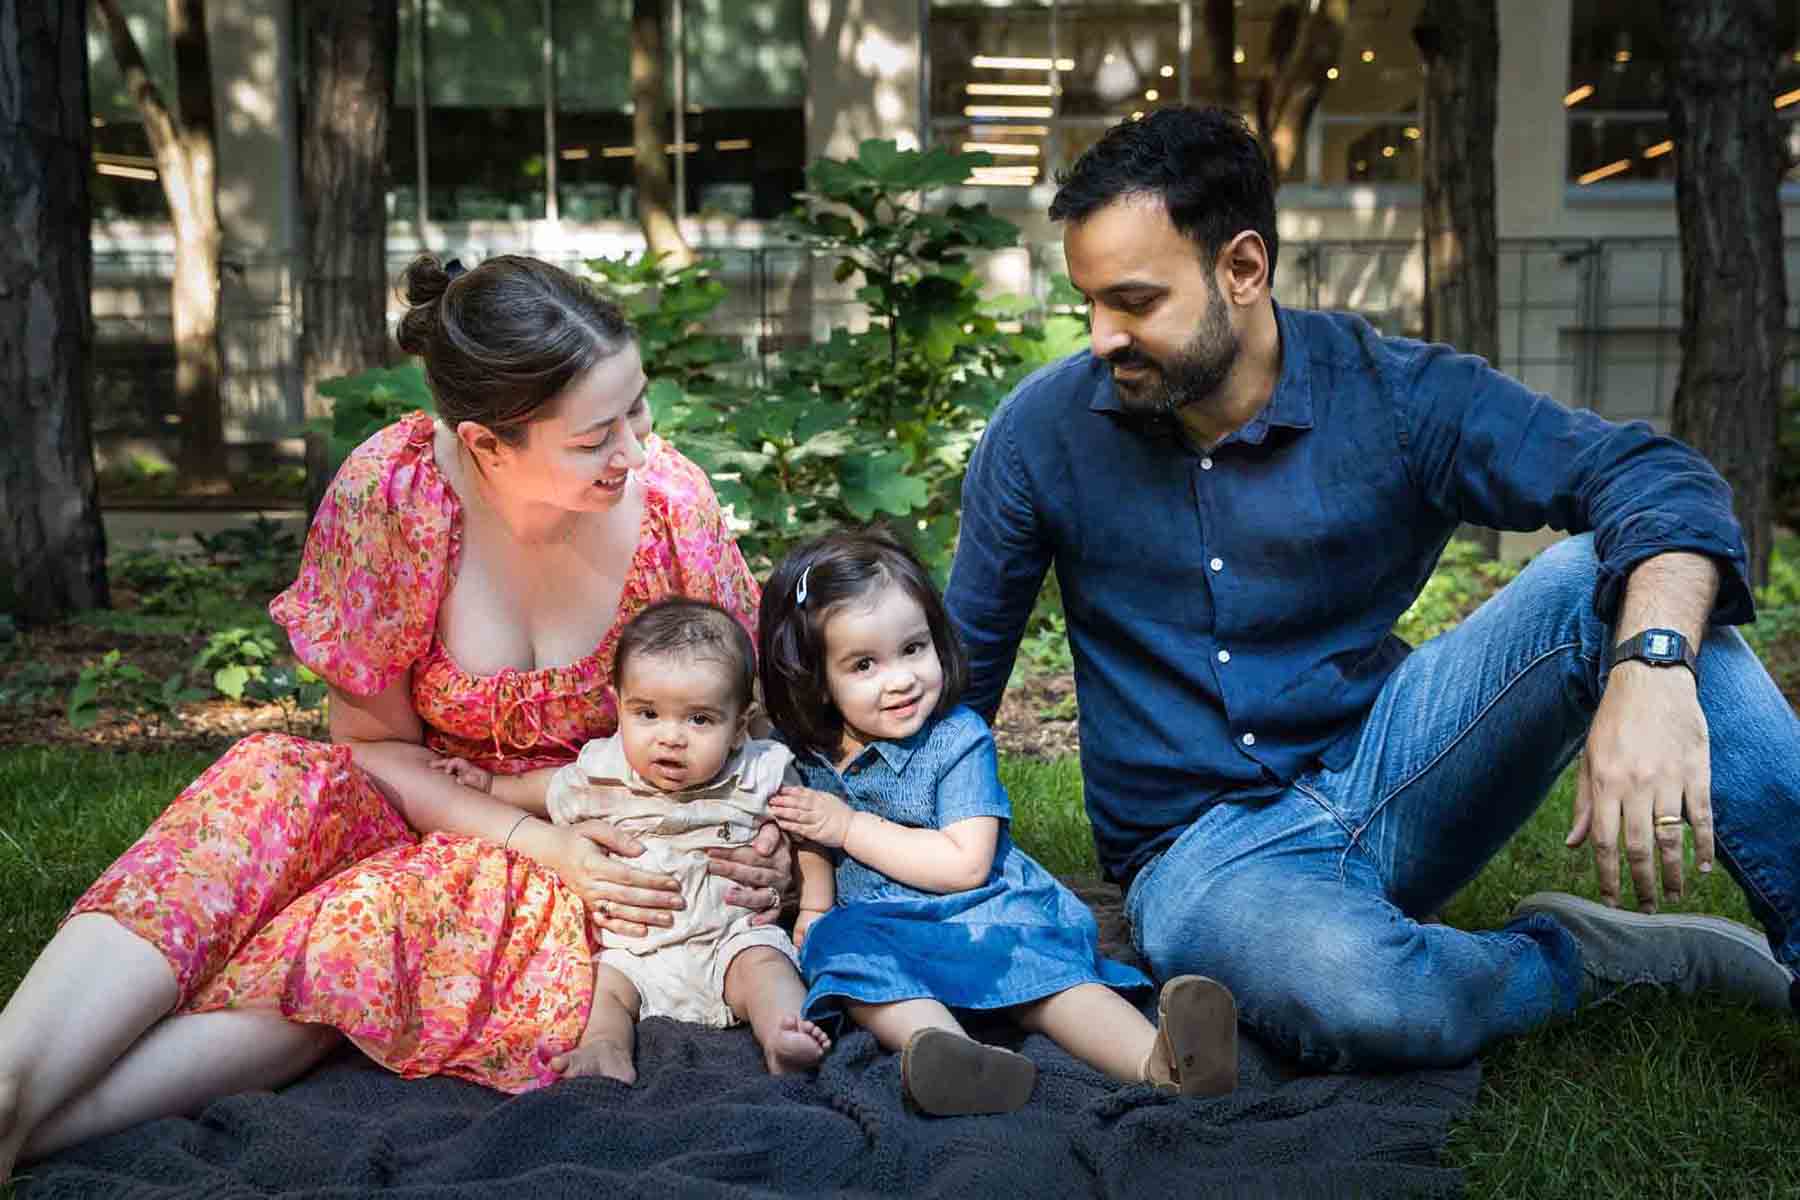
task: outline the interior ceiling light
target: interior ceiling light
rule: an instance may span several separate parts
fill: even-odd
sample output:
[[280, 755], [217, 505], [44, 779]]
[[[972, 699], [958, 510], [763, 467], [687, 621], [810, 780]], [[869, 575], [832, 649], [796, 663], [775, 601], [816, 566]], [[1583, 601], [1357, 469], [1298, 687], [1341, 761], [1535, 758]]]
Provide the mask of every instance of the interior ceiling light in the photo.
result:
[[1578, 86], [1565, 95], [1563, 102], [1565, 107], [1572, 107], [1591, 97], [1595, 91], [1594, 85], [1585, 83]]
[[1067, 58], [1056, 59], [1033, 57], [999, 56], [978, 55], [971, 59], [971, 65], [977, 68], [1011, 70], [1069, 71], [1074, 69], [1074, 60]]
[[1365, 63], [1373, 63], [1376, 57], [1375, 52], [1372, 48], [1365, 48], [1361, 53], [1361, 61]]
[[1784, 108], [1800, 100], [1800, 89], [1795, 89], [1777, 96], [1774, 101], [1774, 107], [1778, 109]]
[[1326, 76], [1328, 80], [1335, 80], [1339, 78], [1340, 72], [1338, 68], [1334, 66], [1327, 69]]
[[975, 117], [1012, 117], [1047, 118], [1054, 115], [1054, 109], [1048, 106], [1004, 105], [968, 105], [963, 109], [964, 116]]
[[1164, 78], [1171, 78], [1174, 74], [1176, 69], [1171, 65], [1163, 65], [1159, 71], [1160, 76]]
[[1051, 84], [993, 83], [972, 82], [966, 85], [966, 92], [972, 95], [1042, 97], [1047, 97], [1053, 94]]
[[1675, 148], [1672, 140], [1665, 140], [1647, 148], [1642, 152], [1642, 156], [1647, 159], [1659, 157], [1667, 154]]
[[1411, 140], [1418, 140], [1422, 135], [1422, 130], [1416, 126], [1407, 126], [1403, 132], [1405, 137]]
[[1034, 144], [1011, 143], [963, 142], [961, 148], [963, 153], [985, 152], [997, 155], [1012, 156], [1037, 156], [1040, 152], [1040, 147]]
[[1632, 164], [1630, 159], [1620, 159], [1580, 175], [1577, 179], [1579, 185], [1586, 186], [1630, 169]]

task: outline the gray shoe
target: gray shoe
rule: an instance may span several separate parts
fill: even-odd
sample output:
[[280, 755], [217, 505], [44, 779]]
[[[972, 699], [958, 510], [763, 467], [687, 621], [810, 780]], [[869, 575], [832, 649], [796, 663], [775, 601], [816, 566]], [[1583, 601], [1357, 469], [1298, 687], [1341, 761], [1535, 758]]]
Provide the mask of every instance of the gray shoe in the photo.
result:
[[1710, 992], [1784, 1013], [1800, 1008], [1800, 986], [1793, 973], [1774, 958], [1763, 934], [1725, 918], [1684, 914], [1648, 914], [1613, 908], [1572, 895], [1542, 891], [1526, 897], [1514, 908], [1514, 918], [1540, 913], [1552, 917], [1573, 936], [1581, 952], [1584, 974], [1583, 1003], [1631, 985], [1646, 983], [1683, 993]]

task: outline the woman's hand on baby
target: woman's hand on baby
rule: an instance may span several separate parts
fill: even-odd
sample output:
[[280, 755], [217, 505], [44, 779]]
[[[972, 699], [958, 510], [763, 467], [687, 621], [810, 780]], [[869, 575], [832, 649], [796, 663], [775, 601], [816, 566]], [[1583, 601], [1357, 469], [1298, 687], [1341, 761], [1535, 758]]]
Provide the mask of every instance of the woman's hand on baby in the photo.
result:
[[548, 843], [547, 856], [542, 858], [583, 901], [595, 926], [626, 936], [642, 936], [652, 927], [668, 927], [674, 922], [671, 911], [685, 906], [677, 880], [669, 875], [635, 869], [620, 861], [618, 856], [633, 857], [643, 852], [639, 841], [609, 821], [586, 821], [570, 826], [555, 826], [540, 822], [535, 824]]
[[803, 838], [825, 848], [842, 848], [848, 835], [853, 811], [843, 799], [834, 795], [803, 787], [787, 786], [780, 789], [769, 801], [769, 813], [785, 833]]
[[461, 757], [438, 757], [427, 763], [430, 769], [449, 775], [455, 782], [484, 793], [491, 792], [493, 777], [492, 773], [476, 766]]
[[711, 847], [707, 852], [712, 861], [708, 865], [709, 874], [730, 880], [735, 886], [726, 891], [726, 902], [759, 911], [750, 923], [759, 926], [775, 922], [779, 917], [782, 900], [790, 891], [794, 878], [793, 846], [773, 821], [762, 824], [751, 842], [735, 848]]

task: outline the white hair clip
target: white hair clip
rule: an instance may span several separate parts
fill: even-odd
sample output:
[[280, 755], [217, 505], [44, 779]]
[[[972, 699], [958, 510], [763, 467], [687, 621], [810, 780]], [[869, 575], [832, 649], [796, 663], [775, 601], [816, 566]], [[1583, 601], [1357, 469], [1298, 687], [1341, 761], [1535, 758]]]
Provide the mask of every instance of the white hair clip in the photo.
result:
[[804, 607], [808, 596], [808, 575], [810, 571], [810, 563], [802, 572], [797, 582], [795, 592], [795, 602], [797, 607]]

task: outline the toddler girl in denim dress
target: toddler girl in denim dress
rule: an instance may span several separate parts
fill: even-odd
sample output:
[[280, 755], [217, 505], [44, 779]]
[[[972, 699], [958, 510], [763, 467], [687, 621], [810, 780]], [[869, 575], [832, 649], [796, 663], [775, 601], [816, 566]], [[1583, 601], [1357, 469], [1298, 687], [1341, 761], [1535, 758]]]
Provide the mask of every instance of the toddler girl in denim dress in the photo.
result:
[[1162, 987], [1155, 1026], [1122, 993], [1144, 993], [1153, 985], [1141, 972], [1099, 955], [1097, 924], [1084, 904], [1009, 840], [1009, 801], [999, 781], [993, 738], [981, 717], [957, 703], [967, 676], [966, 658], [925, 570], [899, 542], [874, 532], [838, 532], [797, 549], [778, 566], [764, 591], [759, 627], [761, 677], [769, 715], [792, 749], [804, 787], [785, 786], [769, 802], [769, 815], [800, 841], [801, 911], [795, 933], [808, 990], [803, 1014], [812, 1020], [841, 1011], [901, 1057], [902, 1088], [918, 1109], [933, 1116], [1007, 1112], [1026, 1104], [1037, 1069], [1027, 1057], [970, 1039], [956, 1012], [999, 1009], [1120, 1082], [1146, 1082], [1183, 1095], [1219, 1094], [1236, 1086], [1236, 1014], [1229, 991], [1202, 976], [1176, 977]]

